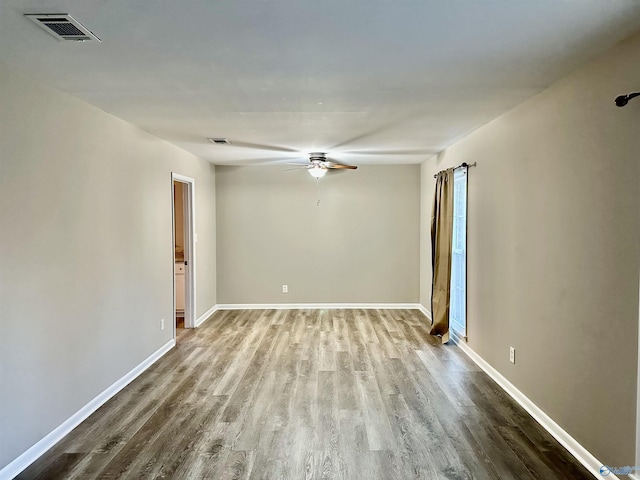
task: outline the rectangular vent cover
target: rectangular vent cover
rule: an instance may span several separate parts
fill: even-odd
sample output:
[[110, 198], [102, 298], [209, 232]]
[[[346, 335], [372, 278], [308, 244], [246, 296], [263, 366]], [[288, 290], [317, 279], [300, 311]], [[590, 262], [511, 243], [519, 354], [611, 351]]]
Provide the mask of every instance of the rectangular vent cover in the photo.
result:
[[224, 138], [208, 138], [208, 139], [211, 143], [218, 144], [231, 144], [231, 143], [228, 139]]
[[101, 41], [100, 39], [70, 15], [66, 14], [26, 14], [24, 15], [49, 33], [60, 40], [86, 41], [91, 40]]

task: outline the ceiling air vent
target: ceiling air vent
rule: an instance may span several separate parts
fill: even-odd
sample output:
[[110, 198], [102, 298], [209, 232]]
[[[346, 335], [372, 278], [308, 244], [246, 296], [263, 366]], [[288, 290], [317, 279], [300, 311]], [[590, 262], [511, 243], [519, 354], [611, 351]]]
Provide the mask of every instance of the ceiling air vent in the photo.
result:
[[100, 42], [101, 40], [85, 27], [70, 15], [66, 14], [26, 14], [24, 15], [52, 35], [61, 40], [85, 41], [94, 40]]
[[231, 143], [228, 139], [224, 138], [208, 138], [208, 141], [215, 144], [231, 144]]

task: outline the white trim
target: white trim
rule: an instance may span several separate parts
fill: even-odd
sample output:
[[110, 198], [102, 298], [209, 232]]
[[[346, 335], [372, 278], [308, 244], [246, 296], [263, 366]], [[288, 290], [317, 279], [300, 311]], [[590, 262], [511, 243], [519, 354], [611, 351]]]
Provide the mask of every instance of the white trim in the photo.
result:
[[634, 473], [627, 476], [632, 480], [640, 480], [640, 474]]
[[195, 323], [195, 327], [199, 327], [200, 326], [207, 320], [217, 311], [219, 310], [219, 309], [218, 305], [215, 305], [212, 307], [199, 317], [196, 319]]
[[216, 310], [250, 310], [275, 309], [279, 310], [296, 309], [415, 309], [419, 309], [420, 305], [416, 303], [288, 303], [284, 304], [220, 304], [216, 305]]
[[176, 340], [177, 336], [177, 303], [176, 298], [177, 290], [175, 277], [176, 279], [175, 254], [176, 238], [175, 234], [176, 230], [175, 188], [175, 185], [173, 173], [172, 172], [171, 181], [171, 220], [172, 228], [171, 232], [172, 244], [171, 258], [172, 272], [172, 287], [173, 295], [171, 323], [172, 323], [172, 333], [174, 341]]
[[[466, 342], [461, 340], [460, 336], [452, 332], [451, 337], [455, 344], [465, 353], [508, 394], [521, 406], [546, 430], [562, 445], [595, 477], [600, 479], [604, 478], [600, 473], [600, 467], [605, 465], [597, 459], [576, 440], [535, 404], [493, 367], [472, 349], [468, 346]], [[610, 474], [605, 478], [614, 480], [620, 480], [617, 476]]]
[[[638, 362], [638, 371], [636, 395], [636, 431], [635, 460], [635, 465], [640, 467], [640, 329], [639, 327], [638, 334], [638, 342], [637, 346]], [[631, 475], [631, 477], [640, 480], [640, 474], [635, 475]], [[640, 304], [639, 305], [639, 318], [638, 322], [640, 327]], [[639, 301], [640, 299], [640, 281], [639, 283]]]
[[466, 342], [465, 338], [460, 335], [460, 333], [450, 328], [449, 332], [451, 340], [462, 349], [464, 350], [462, 346], [459, 344], [464, 343], [466, 348]]
[[190, 292], [186, 299], [185, 305], [189, 305], [188, 317], [189, 325], [185, 324], [186, 328], [189, 326], [195, 328], [196, 318], [196, 263], [196, 238], [197, 234], [196, 229], [196, 217], [195, 212], [196, 208], [195, 201], [195, 179], [191, 179], [188, 188], [188, 196], [189, 202], [187, 202], [188, 207], [189, 219], [187, 224], [188, 228], [188, 235], [186, 240], [189, 244], [188, 260], [189, 264], [186, 273], [185, 284], [189, 283], [189, 289], [185, 291]]
[[175, 180], [184, 183], [190, 183], [194, 182], [194, 178], [186, 176], [173, 172], [172, 173], [172, 180]]
[[[184, 314], [185, 328], [194, 328], [196, 325], [195, 310], [196, 302], [196, 238], [197, 234], [196, 230], [195, 201], [195, 179], [171, 171], [172, 187], [173, 192], [173, 182], [177, 181], [184, 184], [183, 195], [188, 201], [183, 203], [183, 209], [186, 211], [184, 217], [184, 231], [186, 248], [185, 269], [185, 309]], [[175, 279], [174, 281], [174, 311], [175, 309]], [[174, 204], [173, 195], [172, 196], [172, 205]], [[175, 249], [175, 237], [173, 244]], [[173, 211], [174, 218], [175, 220], [175, 211]], [[174, 339], [175, 337], [175, 326], [174, 328]]]
[[[464, 316], [462, 324], [459, 318], [452, 322], [452, 317], [455, 318], [455, 314], [453, 306], [454, 301], [451, 297], [451, 303], [449, 317], [449, 329], [452, 330], [459, 325], [463, 328], [458, 328], [458, 335], [466, 338], [467, 334], [467, 268], [468, 264], [467, 255], [467, 247], [468, 241], [467, 237], [468, 223], [468, 166], [461, 166], [461, 168], [454, 170], [454, 186], [453, 219], [452, 228], [453, 230], [451, 252], [451, 273], [450, 284], [454, 279], [454, 262], [458, 262], [454, 258], [459, 256], [454, 254], [454, 245], [457, 239], [457, 223], [456, 218], [459, 208], [455, 191], [456, 184], [464, 183], [464, 201], [463, 206], [464, 212], [464, 222], [462, 222], [464, 229], [464, 247], [462, 251], [463, 260], [462, 265], [464, 268], [463, 276], [464, 290], [463, 295], [464, 307], [460, 313]], [[454, 294], [453, 285], [450, 285], [451, 295], [452, 298]]]
[[432, 320], [432, 315], [430, 311], [425, 308], [422, 304], [418, 304], [417, 307], [431, 322]]
[[15, 477], [50, 449], [84, 420], [141, 374], [161, 357], [175, 346], [175, 339], [172, 339], [93, 399], [34, 445], [10, 463], [0, 470], [0, 480], [9, 480]]

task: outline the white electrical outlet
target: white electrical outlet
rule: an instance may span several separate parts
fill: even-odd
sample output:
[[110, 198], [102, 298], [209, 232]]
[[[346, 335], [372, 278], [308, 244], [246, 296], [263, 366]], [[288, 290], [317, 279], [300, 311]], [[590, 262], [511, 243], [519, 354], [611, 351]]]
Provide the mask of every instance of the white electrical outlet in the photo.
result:
[[161, 319], [161, 330], [164, 330], [165, 326], [165, 321], [164, 319], [165, 318]]
[[282, 293], [288, 293], [288, 285], [282, 285]]
[[515, 349], [514, 347], [510, 347], [509, 352], [509, 358], [511, 363], [514, 364], [515, 364]]

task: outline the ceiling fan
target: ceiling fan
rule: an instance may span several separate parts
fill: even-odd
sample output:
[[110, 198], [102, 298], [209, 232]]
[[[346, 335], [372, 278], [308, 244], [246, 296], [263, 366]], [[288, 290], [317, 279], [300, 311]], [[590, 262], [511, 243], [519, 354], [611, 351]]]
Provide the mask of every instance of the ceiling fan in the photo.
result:
[[[237, 165], [285, 164], [307, 169], [313, 177], [319, 178], [325, 175], [327, 171], [334, 170], [357, 169], [357, 166], [345, 164], [327, 156], [326, 152], [315, 152], [309, 153], [309, 162], [294, 162], [303, 154], [303, 150], [286, 146], [270, 144], [264, 144], [237, 140], [231, 141], [224, 137], [207, 137], [208, 142], [218, 145], [224, 145], [243, 150], [260, 150], [266, 155], [258, 157], [244, 157], [235, 159], [227, 164]], [[350, 157], [357, 156], [371, 162], [371, 157], [387, 156], [395, 158], [402, 156], [420, 157], [425, 158], [438, 152], [428, 149], [381, 149], [345, 150], [344, 147], [354, 142], [359, 141], [381, 130], [381, 128], [373, 132], [367, 133], [328, 148], [338, 155], [344, 154]], [[270, 152], [279, 152], [286, 155], [286, 157], [276, 157]], [[373, 163], [381, 163], [377, 161]]]
[[341, 164], [332, 160], [327, 160], [326, 153], [320, 152], [313, 152], [309, 154], [309, 163], [303, 163], [299, 162], [295, 163], [287, 163], [287, 165], [294, 165], [308, 170], [311, 175], [316, 178], [321, 178], [326, 174], [328, 170], [349, 169], [356, 170], [358, 166]]

